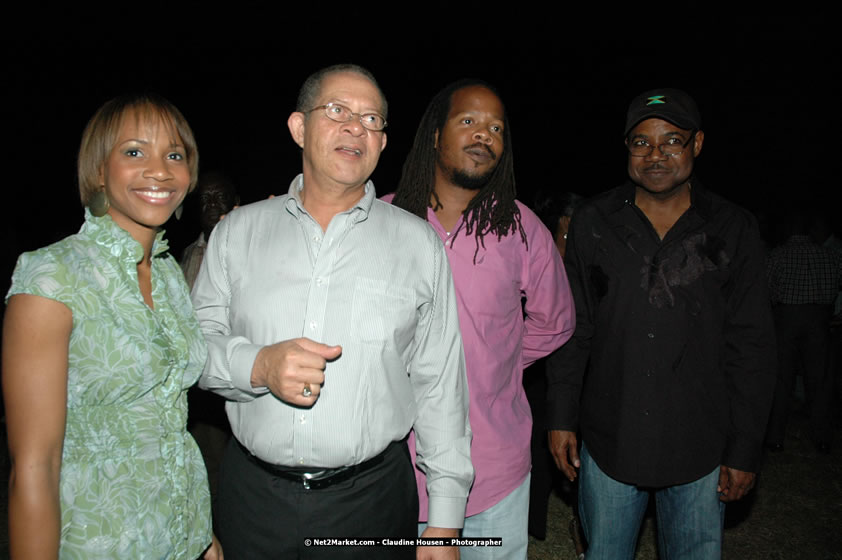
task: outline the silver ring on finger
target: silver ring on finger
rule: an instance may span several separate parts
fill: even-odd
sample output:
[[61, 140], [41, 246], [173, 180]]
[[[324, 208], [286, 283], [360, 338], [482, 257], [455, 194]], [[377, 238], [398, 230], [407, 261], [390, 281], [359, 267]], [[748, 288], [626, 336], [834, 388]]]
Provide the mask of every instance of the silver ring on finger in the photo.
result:
[[302, 396], [306, 398], [311, 397], [312, 393], [311, 387], [309, 383], [305, 383], [302, 392]]

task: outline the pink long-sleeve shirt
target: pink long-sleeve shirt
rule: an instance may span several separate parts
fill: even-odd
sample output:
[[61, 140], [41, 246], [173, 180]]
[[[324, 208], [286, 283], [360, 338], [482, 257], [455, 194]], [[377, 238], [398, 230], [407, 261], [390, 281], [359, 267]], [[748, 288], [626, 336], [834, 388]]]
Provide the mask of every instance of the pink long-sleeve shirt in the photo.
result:
[[[445, 231], [432, 210], [428, 209], [427, 220], [445, 245], [455, 285], [458, 313], [465, 355], [470, 401], [470, 423], [473, 434], [471, 457], [475, 470], [475, 480], [468, 499], [466, 516], [477, 514], [495, 505], [521, 484], [530, 470], [531, 413], [522, 384], [523, 369], [560, 346], [572, 336], [575, 325], [575, 313], [566, 273], [551, 234], [532, 211], [518, 201], [522, 224], [528, 240], [528, 251], [519, 232], [511, 233], [499, 241], [494, 233], [486, 235], [474, 259], [477, 238], [465, 235], [461, 217], [453, 231], [461, 229], [451, 245], [452, 232]], [[420, 521], [427, 521], [427, 495], [424, 474], [416, 468], [420, 505]], [[392, 194], [383, 198], [391, 203]], [[414, 442], [410, 442], [410, 448], [414, 455]], [[525, 307], [520, 303], [525, 296]]]

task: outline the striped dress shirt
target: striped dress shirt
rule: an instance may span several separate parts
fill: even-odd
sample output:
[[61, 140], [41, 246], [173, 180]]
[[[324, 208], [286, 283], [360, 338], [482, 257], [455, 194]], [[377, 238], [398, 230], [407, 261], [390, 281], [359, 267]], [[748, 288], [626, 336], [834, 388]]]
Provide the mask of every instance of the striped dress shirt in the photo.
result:
[[[432, 526], [461, 527], [473, 471], [469, 456], [470, 438], [465, 367], [452, 278], [443, 246], [427, 223], [377, 198], [370, 180], [361, 199], [350, 209], [334, 216], [325, 232], [303, 207], [299, 196], [304, 178], [300, 175], [292, 182], [288, 194], [234, 210], [214, 229], [193, 292], [194, 305], [209, 346], [209, 359], [199, 385], [229, 398], [226, 408], [235, 437], [258, 458], [277, 465], [333, 468], [360, 463], [381, 453], [391, 442], [401, 440], [415, 427], [419, 465], [427, 474]], [[299, 337], [343, 347], [342, 356], [327, 365], [324, 384], [317, 402], [309, 409], [291, 406], [268, 393], [266, 387], [251, 387], [250, 378], [255, 357], [263, 346]]]

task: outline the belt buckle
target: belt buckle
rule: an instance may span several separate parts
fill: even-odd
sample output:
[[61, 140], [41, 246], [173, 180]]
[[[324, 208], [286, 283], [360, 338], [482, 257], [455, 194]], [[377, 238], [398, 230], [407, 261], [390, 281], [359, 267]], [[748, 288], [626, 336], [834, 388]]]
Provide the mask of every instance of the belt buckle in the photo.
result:
[[314, 473], [302, 473], [301, 475], [302, 479], [303, 487], [307, 490], [311, 489], [310, 482], [312, 480], [318, 480], [327, 471], [323, 470], [322, 471], [318, 471]]

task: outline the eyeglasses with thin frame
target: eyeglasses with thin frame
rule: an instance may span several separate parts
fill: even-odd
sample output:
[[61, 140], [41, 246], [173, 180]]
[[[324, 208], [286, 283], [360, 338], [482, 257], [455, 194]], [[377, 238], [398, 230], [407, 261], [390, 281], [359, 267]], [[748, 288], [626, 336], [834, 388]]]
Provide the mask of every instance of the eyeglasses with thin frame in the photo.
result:
[[332, 102], [312, 108], [305, 112], [309, 113], [320, 109], [324, 109], [325, 115], [330, 119], [336, 122], [344, 123], [352, 121], [354, 118], [358, 118], [361, 125], [365, 128], [372, 131], [382, 131], [387, 125], [385, 118], [377, 113], [355, 113], [349, 108], [341, 104]]
[[[678, 157], [684, 152], [690, 143], [695, 137], [696, 131], [692, 130], [689, 139], [682, 143], [678, 137], [670, 138], [667, 142], [657, 145], [657, 147], [664, 156], [673, 157]], [[627, 142], [627, 147], [631, 156], [636, 157], [647, 157], [652, 154], [656, 146], [649, 144], [646, 140], [640, 139]]]

